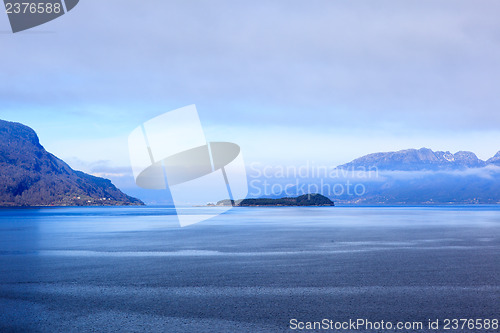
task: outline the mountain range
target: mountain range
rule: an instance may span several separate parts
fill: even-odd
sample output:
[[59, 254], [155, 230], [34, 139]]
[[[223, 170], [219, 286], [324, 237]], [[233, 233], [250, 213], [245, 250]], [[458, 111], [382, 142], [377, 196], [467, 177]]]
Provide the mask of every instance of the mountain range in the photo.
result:
[[342, 194], [336, 198], [339, 203], [350, 204], [396, 204], [400, 205], [417, 204], [500, 204], [500, 151], [486, 161], [481, 160], [473, 152], [461, 151], [453, 154], [448, 151], [434, 151], [426, 148], [369, 154], [337, 167], [343, 170], [366, 170], [370, 176], [364, 179], [354, 177], [351, 181], [363, 186], [363, 195]]
[[[473, 152], [463, 151], [453, 153], [422, 148], [369, 154], [337, 167], [326, 177], [278, 177], [260, 182], [250, 174], [249, 188], [260, 193], [256, 198], [279, 198], [304, 195], [310, 193], [319, 193], [333, 200], [339, 204], [395, 204], [399, 205], [420, 204], [500, 204], [500, 151], [486, 161], [479, 159]], [[0, 120], [0, 206], [83, 206], [106, 205], [143, 205], [142, 201], [127, 195], [114, 186], [109, 180], [74, 170], [63, 161], [45, 150], [34, 130], [22, 124]], [[266, 183], [280, 185], [285, 191], [267, 194], [264, 187]], [[255, 204], [250, 198], [245, 204]], [[357, 185], [358, 193], [351, 192]]]
[[485, 161], [478, 158], [473, 152], [465, 151], [460, 151], [453, 154], [448, 151], [433, 151], [427, 148], [411, 149], [390, 152], [383, 152], [366, 155], [356, 159], [346, 164], [338, 166], [338, 168], [345, 169], [371, 169], [376, 168], [380, 170], [401, 170], [405, 171], [426, 170], [436, 170], [455, 169], [476, 168], [483, 167], [490, 164], [500, 165], [500, 151], [493, 157]]
[[109, 180], [73, 170], [68, 164], [45, 150], [34, 130], [22, 124], [0, 120], [0, 206], [85, 206], [108, 205], [143, 205], [142, 201], [125, 194], [115, 187]]

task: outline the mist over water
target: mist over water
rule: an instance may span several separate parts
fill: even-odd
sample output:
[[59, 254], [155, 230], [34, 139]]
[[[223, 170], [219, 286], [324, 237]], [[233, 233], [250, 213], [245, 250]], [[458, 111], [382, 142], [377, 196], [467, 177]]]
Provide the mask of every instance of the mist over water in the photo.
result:
[[[423, 321], [450, 318], [495, 318], [498, 314], [500, 294], [500, 208], [496, 206], [437, 207], [301, 207], [236, 208], [213, 219], [185, 228], [179, 228], [173, 207], [0, 209], [0, 331], [96, 331], [241, 332], [290, 332], [289, 321], [293, 318], [303, 321], [319, 321], [325, 318], [340, 321], [361, 318], [377, 321]], [[216, 208], [197, 207], [191, 209], [193, 214], [203, 214]]]

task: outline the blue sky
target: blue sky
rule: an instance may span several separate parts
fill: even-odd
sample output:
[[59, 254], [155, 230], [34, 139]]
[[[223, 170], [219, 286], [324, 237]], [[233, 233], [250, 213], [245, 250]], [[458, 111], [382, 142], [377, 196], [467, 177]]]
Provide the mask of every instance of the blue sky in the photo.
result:
[[68, 14], [54, 21], [29, 31], [11, 35], [6, 15], [0, 17], [0, 118], [24, 123], [36, 129], [44, 146], [76, 168], [107, 175], [120, 184], [119, 176], [130, 174], [126, 136], [139, 124], [166, 111], [196, 103], [208, 139], [240, 143], [246, 163], [283, 164], [304, 164], [308, 161], [337, 165], [371, 152], [426, 147], [436, 150], [472, 150], [485, 160], [500, 150], [500, 100], [497, 95], [500, 84], [500, 2], [496, 1], [212, 1], [171, 1], [85, 0]]

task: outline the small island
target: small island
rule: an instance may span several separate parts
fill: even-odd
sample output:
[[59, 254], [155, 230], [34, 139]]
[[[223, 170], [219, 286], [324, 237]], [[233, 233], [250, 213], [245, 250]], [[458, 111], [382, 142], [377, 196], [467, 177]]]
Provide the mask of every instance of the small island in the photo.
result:
[[275, 206], [334, 206], [334, 202], [328, 198], [320, 194], [314, 193], [316, 194], [307, 194], [296, 197], [286, 197], [277, 199], [265, 198], [246, 199], [242, 199], [234, 201], [229, 199], [219, 201], [215, 204], [208, 204], [208, 206], [224, 206], [247, 207]]

